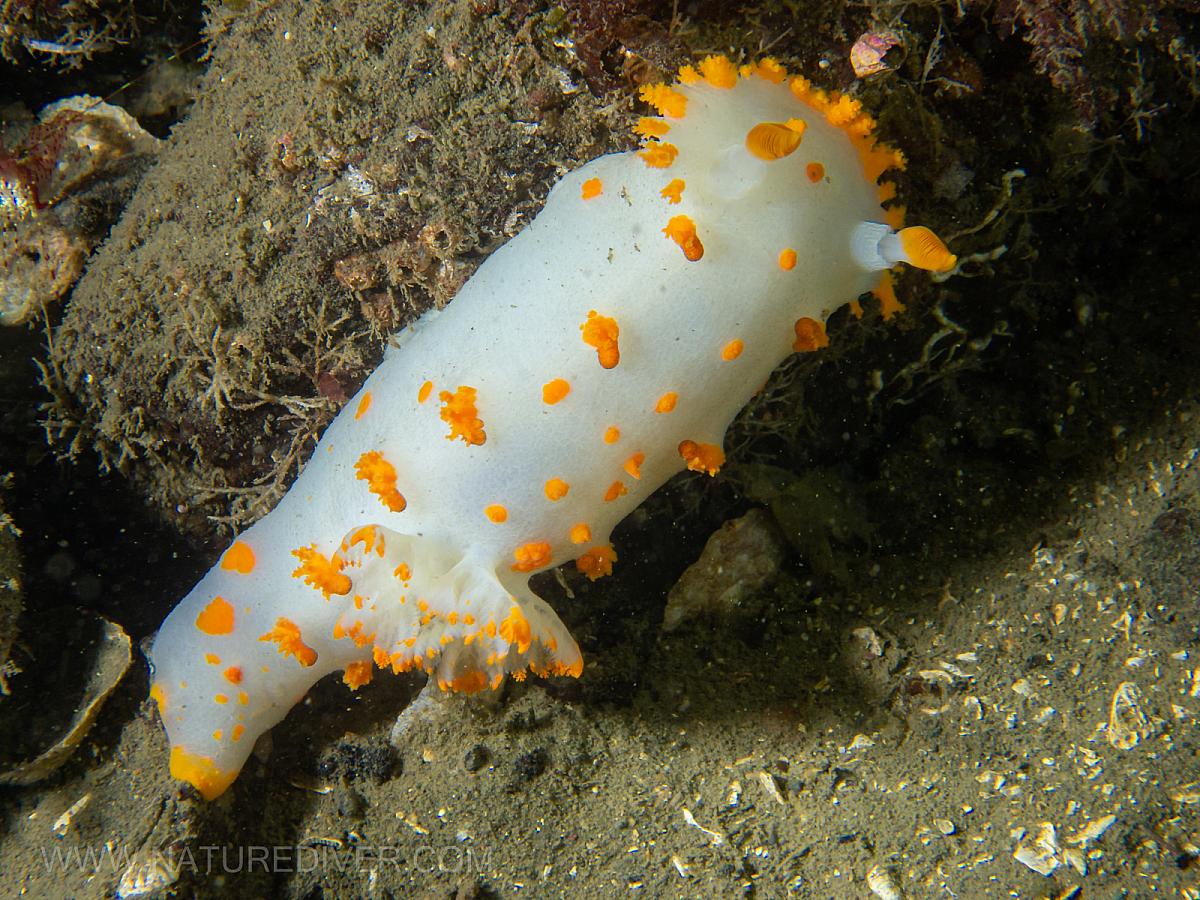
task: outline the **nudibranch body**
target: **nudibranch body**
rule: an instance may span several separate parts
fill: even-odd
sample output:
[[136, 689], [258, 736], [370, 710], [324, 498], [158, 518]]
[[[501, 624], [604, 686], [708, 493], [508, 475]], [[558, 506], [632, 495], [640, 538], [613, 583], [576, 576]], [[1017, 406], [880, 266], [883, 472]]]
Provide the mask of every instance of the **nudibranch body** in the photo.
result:
[[895, 191], [877, 178], [903, 160], [873, 138], [873, 122], [852, 98], [825, 94], [768, 60], [738, 69], [721, 56], [681, 70], [677, 84], [644, 87], [642, 97], [660, 113], [639, 121], [643, 150], [601, 157], [561, 179], [534, 222], [484, 263], [444, 311], [424, 315], [400, 340], [327, 430], [299, 478], [273, 512], [241, 535], [168, 617], [153, 644], [154, 696], [172, 745], [171, 770], [212, 799], [232, 783], [259, 735], [279, 721], [320, 677], [339, 670], [352, 689], [370, 680], [374, 666], [428, 672], [443, 688], [473, 691], [498, 686], [505, 674], [580, 674], [582, 654], [556, 614], [527, 587], [530, 574], [571, 560], [592, 579], [609, 573], [617, 555], [608, 541], [612, 528], [668, 478], [685, 467], [714, 475], [723, 463], [722, 438], [730, 421], [786, 355], [826, 345], [823, 323], [834, 309], [879, 286], [887, 268], [903, 261], [934, 269], [952, 268], [955, 259], [927, 229], [893, 229], [897, 212], [881, 206]]

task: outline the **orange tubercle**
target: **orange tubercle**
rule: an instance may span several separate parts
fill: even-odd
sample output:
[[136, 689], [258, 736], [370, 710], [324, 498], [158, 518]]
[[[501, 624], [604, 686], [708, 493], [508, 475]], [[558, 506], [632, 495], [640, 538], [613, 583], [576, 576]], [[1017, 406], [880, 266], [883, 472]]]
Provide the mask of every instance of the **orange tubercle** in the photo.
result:
[[604, 431], [603, 440], [606, 444], [615, 444], [620, 438], [620, 430], [615, 426], [610, 426]]
[[806, 167], [806, 176], [811, 183], [817, 183], [824, 179], [825, 175], [825, 170], [823, 165], [818, 162], [810, 162]]
[[558, 403], [568, 395], [571, 389], [569, 382], [561, 378], [556, 378], [543, 385], [542, 394], [543, 402], [550, 406]]
[[528, 572], [550, 565], [552, 555], [550, 544], [544, 541], [528, 542], [516, 548], [513, 554], [516, 561], [510, 568], [514, 571]]
[[738, 358], [744, 350], [744, 342], [740, 339], [733, 339], [726, 344], [722, 349], [721, 356], [724, 361], [732, 361]]
[[367, 660], [350, 662], [343, 671], [343, 681], [352, 691], [371, 682], [373, 674], [371, 662]]
[[795, 268], [797, 261], [797, 252], [792, 248], [786, 248], [779, 253], [778, 260], [778, 264], [781, 269], [785, 271], [790, 271]]
[[828, 346], [829, 342], [824, 326], [820, 321], [807, 317], [802, 317], [795, 322], [794, 329], [796, 338], [793, 344], [793, 350], [797, 352], [812, 352]]
[[678, 400], [678, 393], [673, 391], [667, 391], [656, 400], [655, 411], [657, 413], [663, 414], [672, 412], [676, 408]]
[[603, 191], [603, 184], [600, 178], [590, 178], [583, 182], [581, 189], [581, 198], [586, 201], [593, 199], [601, 195]]
[[736, 85], [738, 78], [738, 70], [728, 58], [723, 55], [711, 55], [701, 60], [698, 66], [700, 74], [706, 83], [715, 88], [728, 89]]
[[433, 388], [433, 383], [427, 380], [423, 382], [418, 391], [417, 398], [419, 404], [423, 404], [428, 398], [432, 392]]
[[611, 545], [604, 545], [591, 548], [575, 560], [577, 569], [592, 581], [604, 576], [611, 575], [613, 563], [617, 561], [617, 555]]
[[627, 474], [636, 479], [641, 479], [640, 468], [645, 459], [645, 453], [637, 452], [633, 454], [624, 462], [623, 467]]
[[220, 596], [216, 596], [205, 607], [198, 616], [196, 620], [196, 628], [209, 635], [218, 635], [231, 633], [234, 629], [235, 621], [234, 609], [230, 603]]
[[724, 452], [719, 446], [707, 443], [700, 443], [689, 440], [685, 440], [678, 445], [678, 452], [689, 470], [704, 472], [712, 476], [718, 472], [725, 460]]
[[393, 465], [387, 461], [379, 451], [370, 451], [361, 455], [355, 465], [356, 478], [367, 482], [369, 491], [377, 496], [384, 506], [393, 512], [402, 512], [406, 507], [406, 499], [396, 488], [397, 474]]
[[357, 406], [354, 416], [356, 421], [361, 419], [365, 414], [371, 405], [372, 401], [372, 395], [370, 391], [363, 392], [363, 394]]
[[596, 310], [590, 310], [585, 322], [580, 326], [584, 343], [596, 349], [599, 364], [606, 369], [611, 369], [618, 365], [620, 357], [619, 346], [619, 326], [615, 319], [597, 314]]
[[493, 523], [500, 524], [506, 521], [508, 517], [508, 513], [506, 507], [500, 504], [491, 504], [485, 508], [484, 512], [487, 518]]
[[450, 426], [450, 431], [447, 435], [448, 440], [461, 439], [469, 445], [483, 445], [486, 440], [484, 424], [478, 416], [476, 402], [477, 388], [461, 385], [452, 393], [445, 391], [438, 393], [443, 405], [440, 413], [442, 420]]
[[566, 496], [569, 490], [569, 484], [560, 478], [555, 477], [546, 481], [544, 487], [544, 492], [547, 498], [553, 502], [560, 500]]
[[660, 195], [668, 201], [672, 205], [680, 203], [682, 199], [682, 193], [686, 186], [686, 182], [682, 179], [676, 178], [671, 181], [660, 191]]
[[639, 98], [656, 109], [660, 115], [670, 118], [682, 118], [686, 115], [687, 99], [684, 95], [663, 83], [642, 85], [639, 91]]
[[292, 656], [304, 667], [310, 667], [315, 664], [317, 657], [316, 651], [304, 643], [299, 627], [287, 617], [279, 617], [276, 621], [274, 628], [257, 639], [261, 642], [274, 642], [278, 644], [278, 651], [281, 655]]
[[512, 644], [516, 644], [519, 653], [525, 653], [532, 641], [532, 630], [527, 620], [523, 615], [519, 607], [512, 606], [508, 615], [500, 624], [499, 633], [502, 638]]
[[293, 571], [292, 577], [301, 578], [310, 586], [322, 592], [327, 600], [331, 594], [345, 595], [350, 592], [351, 582], [349, 577], [341, 573], [342, 564], [340, 560], [331, 560], [320, 553], [314, 545], [298, 548], [291, 553], [300, 560], [301, 565]]
[[611, 483], [605, 493], [603, 498], [605, 502], [611, 502], [628, 493], [626, 486], [618, 480]]
[[575, 544], [583, 544], [591, 541], [591, 528], [585, 523], [578, 523], [570, 528], [569, 537], [570, 541]]
[[223, 674], [226, 680], [230, 683], [236, 685], [241, 683], [243, 677], [241, 668], [237, 666], [231, 666], [225, 670]]
[[253, 570], [256, 561], [254, 552], [249, 545], [240, 540], [235, 540], [222, 557], [220, 565], [222, 569], [234, 571], [240, 574], [248, 574]]
[[674, 163], [679, 151], [675, 145], [664, 142], [651, 142], [636, 154], [651, 168], [668, 168]]
[[660, 138], [666, 135], [670, 130], [670, 124], [662, 119], [654, 117], [641, 117], [633, 129], [635, 133], [644, 138]]
[[704, 247], [697, 234], [695, 223], [688, 215], [678, 215], [671, 218], [662, 232], [682, 248], [686, 259], [692, 262], [700, 261], [704, 254]]

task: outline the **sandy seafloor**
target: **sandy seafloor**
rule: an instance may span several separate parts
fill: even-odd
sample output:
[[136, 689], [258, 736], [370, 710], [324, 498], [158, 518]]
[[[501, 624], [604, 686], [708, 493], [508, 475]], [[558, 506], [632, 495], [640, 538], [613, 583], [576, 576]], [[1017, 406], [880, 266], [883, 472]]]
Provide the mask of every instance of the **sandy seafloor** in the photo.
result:
[[[572, 571], [536, 583], [578, 639], [587, 663], [582, 677], [509, 684], [491, 699], [422, 694], [420, 676], [382, 677], [353, 695], [333, 678], [319, 684], [258, 749], [233, 787], [213, 804], [171, 778], [144, 659], [135, 649], [230, 539], [208, 516], [262, 514], [226, 487], [269, 476], [272, 456], [306, 446], [260, 406], [241, 417], [236, 377], [225, 410], [201, 401], [216, 372], [190, 357], [165, 376], [139, 364], [179, 338], [167, 307], [206, 292], [224, 328], [235, 297], [243, 346], [264, 348], [259, 362], [239, 362], [243, 388], [311, 398], [308, 430], [327, 422], [346, 386], [355, 388], [383, 347], [378, 325], [448, 299], [456, 283], [535, 208], [560, 167], [624, 146], [638, 72], [718, 49], [751, 54], [763, 45], [798, 67], [835, 60], [825, 84], [848, 84], [843, 57], [866, 11], [766, 4], [744, 9], [656, 9], [612, 39], [626, 60], [588, 74], [587, 44], [539, 6], [505, 14], [484, 3], [421, 5], [404, 21], [388, 4], [268, 4], [222, 18], [199, 97], [64, 308], [51, 313], [53, 356], [74, 406], [47, 410], [30, 359], [48, 359], [40, 328], [1, 333], [4, 505], [22, 531], [25, 643], [53, 644], [80, 607], [110, 616], [134, 638], [135, 661], [81, 747], [60, 771], [31, 787], [0, 788], [0, 897], [111, 897], [130, 864], [163, 885], [155, 896], [210, 897], [1200, 897], [1200, 605], [1200, 340], [1191, 95], [1166, 66], [1156, 71], [1161, 109], [1142, 135], [1122, 107], [1095, 139], [1070, 124], [1075, 111], [1032, 66], [1018, 37], [1003, 42], [985, 20], [944, 18], [951, 37], [981, 72], [972, 96], [941, 94], [910, 65], [869, 90], [910, 102], [883, 115], [885, 131], [910, 153], [904, 198], [962, 254], [1009, 251], [939, 286], [911, 277], [901, 286], [911, 308], [897, 325], [836, 319], [830, 353], [785, 371], [732, 435], [727, 473], [677, 480], [617, 530], [617, 572], [591, 585]], [[768, 582], [732, 607], [660, 632], [668, 590], [721, 523], [764, 506], [791, 540]], [[333, 373], [306, 364], [280, 375], [270, 343], [323, 299], [349, 320]], [[53, 690], [86, 661], [48, 655], [45, 686], [0, 699], [8, 736], [64, 716]], [[422, 202], [377, 206], [338, 193], [348, 161], [394, 194], [402, 183]], [[335, 260], [386, 250], [380, 291], [353, 292], [331, 274]], [[461, 238], [434, 245], [435, 263], [411, 261], [430, 216]], [[918, 8], [902, 24], [925, 50], [939, 22]], [[71, 421], [67, 439], [46, 445], [42, 420]], [[322, 195], [327, 222], [294, 231]], [[264, 249], [262, 219], [291, 235]], [[1021, 166], [1026, 176], [1005, 201], [1003, 174]], [[73, 462], [57, 461], [76, 433], [85, 436]], [[279, 134], [305, 145], [281, 162]], [[277, 439], [249, 460], [262, 432]]]

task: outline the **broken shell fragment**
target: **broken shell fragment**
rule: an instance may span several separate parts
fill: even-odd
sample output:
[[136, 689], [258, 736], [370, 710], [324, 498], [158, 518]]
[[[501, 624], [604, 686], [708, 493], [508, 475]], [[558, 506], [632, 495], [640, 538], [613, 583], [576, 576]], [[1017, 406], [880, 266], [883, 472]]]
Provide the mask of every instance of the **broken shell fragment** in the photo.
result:
[[63, 765], [83, 740], [95, 722], [102, 707], [128, 669], [132, 660], [130, 639], [120, 626], [95, 614], [77, 610], [59, 610], [41, 614], [65, 623], [60, 630], [22, 628], [23, 639], [12, 651], [19, 670], [8, 682], [11, 693], [0, 706], [0, 733], [6, 737], [0, 749], [0, 785], [27, 785], [37, 782]]
[[20, 223], [13, 228], [0, 231], [0, 326], [16, 325], [33, 318], [45, 307], [64, 296], [81, 274], [89, 247], [81, 237], [49, 221], [39, 219]]
[[859, 36], [850, 51], [850, 62], [857, 78], [861, 78], [891, 69], [884, 60], [887, 52], [903, 42], [898, 33], [888, 28], [877, 31], [868, 31]]

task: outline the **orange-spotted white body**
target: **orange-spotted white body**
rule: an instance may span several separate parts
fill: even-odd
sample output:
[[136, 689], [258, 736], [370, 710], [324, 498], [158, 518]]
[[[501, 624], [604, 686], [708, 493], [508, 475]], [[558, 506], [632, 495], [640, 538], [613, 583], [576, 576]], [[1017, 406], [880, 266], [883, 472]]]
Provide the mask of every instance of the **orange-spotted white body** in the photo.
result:
[[883, 271], [901, 261], [948, 270], [955, 258], [925, 228], [894, 231], [882, 203], [893, 191], [876, 180], [900, 155], [872, 139], [872, 122], [853, 101], [823, 94], [768, 60], [739, 70], [719, 56], [682, 70], [679, 83], [642, 89], [661, 115], [641, 120], [644, 150], [601, 157], [563, 178], [531, 225], [487, 260], [444, 312], [427, 314], [407, 330], [325, 434], [292, 489], [269, 515], [241, 535], [166, 620], [153, 644], [153, 688], [172, 746], [171, 770], [211, 799], [229, 787], [260, 734], [280, 720], [319, 678], [337, 670], [352, 688], [369, 681], [374, 666], [428, 671], [444, 687], [470, 691], [497, 686], [506, 673], [580, 674], [581, 652], [554, 612], [527, 587], [530, 574], [572, 560], [592, 579], [612, 571], [611, 529], [669, 477], [686, 467], [715, 474], [723, 461], [722, 438], [730, 421], [786, 355], [825, 346], [824, 321], [834, 309], [879, 286]]

